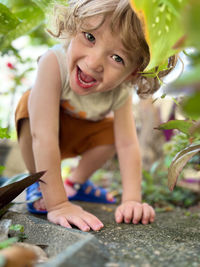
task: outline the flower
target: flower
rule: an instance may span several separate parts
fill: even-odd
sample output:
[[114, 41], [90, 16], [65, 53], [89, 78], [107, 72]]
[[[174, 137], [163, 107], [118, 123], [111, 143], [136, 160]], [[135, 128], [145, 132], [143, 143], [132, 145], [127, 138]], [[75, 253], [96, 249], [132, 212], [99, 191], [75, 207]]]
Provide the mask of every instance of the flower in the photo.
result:
[[12, 63], [8, 62], [7, 65], [7, 67], [11, 69], [15, 69], [15, 68]]

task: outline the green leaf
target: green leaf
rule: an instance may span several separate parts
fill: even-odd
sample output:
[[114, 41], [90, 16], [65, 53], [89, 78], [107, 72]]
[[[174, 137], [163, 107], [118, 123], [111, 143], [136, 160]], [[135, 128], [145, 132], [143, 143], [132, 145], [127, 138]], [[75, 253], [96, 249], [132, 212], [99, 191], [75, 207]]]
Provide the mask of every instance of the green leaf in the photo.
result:
[[7, 138], [7, 139], [11, 137], [10, 136], [8, 133], [8, 128], [1, 128], [0, 126], [0, 139]]
[[39, 8], [41, 8], [41, 10], [45, 11], [51, 6], [52, 6], [54, 1], [50, 0], [31, 0], [37, 5], [38, 5]]
[[198, 0], [189, 0], [189, 4], [187, 8], [183, 14], [183, 25], [185, 26], [187, 38], [187, 45], [190, 46], [195, 47], [200, 49], [200, 41], [199, 34], [200, 16], [199, 17], [200, 11], [200, 1]]
[[156, 128], [154, 129], [163, 130], [176, 129], [188, 135], [190, 135], [190, 130], [189, 132], [190, 128], [194, 125], [194, 122], [189, 121], [185, 120], [171, 120], [165, 123], [161, 124], [160, 124], [158, 128]]
[[191, 158], [197, 154], [200, 150], [200, 145], [192, 145], [188, 147], [179, 152], [175, 157], [172, 162], [169, 168], [168, 173], [168, 186], [171, 191], [174, 189], [174, 185], [175, 186], [179, 175], [184, 167]]
[[[29, 6], [23, 9], [23, 12], [21, 9], [21, 15], [23, 18], [23, 19], [17, 26], [2, 37], [0, 39], [0, 49], [1, 51], [6, 49], [11, 43], [11, 42], [19, 37], [27, 34], [34, 30], [36, 28], [44, 21], [45, 17], [44, 13], [42, 11], [39, 7], [34, 4], [31, 6]], [[23, 13], [23, 17], [22, 15]]]
[[46, 12], [48, 10], [54, 6], [54, 4], [61, 4], [67, 6], [67, 0], [32, 0], [35, 4], [39, 6], [40, 8]]
[[13, 224], [15, 225], [11, 225], [9, 228], [9, 229], [14, 231], [23, 233], [24, 231], [24, 226], [20, 224]]
[[145, 36], [149, 46], [151, 55], [150, 62], [146, 69], [146, 71], [150, 70], [157, 66], [161, 65], [171, 56], [178, 52], [178, 50], [173, 49], [173, 47], [183, 36], [185, 34], [184, 29], [182, 22], [182, 18], [181, 14], [188, 3], [188, 0], [156, 0], [152, 1], [148, 0], [130, 0], [131, 5], [143, 23], [145, 31]]
[[5, 34], [9, 31], [15, 28], [20, 22], [13, 13], [11, 13], [9, 9], [4, 5], [0, 3], [0, 34]]
[[1, 175], [5, 168], [5, 167], [0, 165], [0, 175]]
[[200, 117], [200, 106], [199, 108], [200, 102], [200, 93], [199, 91], [197, 92], [193, 95], [189, 97], [185, 98], [185, 99], [182, 105], [182, 108], [185, 114], [186, 114], [194, 119], [199, 119]]
[[18, 237], [11, 237], [13, 238], [9, 238], [1, 242], [0, 243], [0, 250], [3, 249], [7, 248], [8, 247], [17, 242], [18, 242]]

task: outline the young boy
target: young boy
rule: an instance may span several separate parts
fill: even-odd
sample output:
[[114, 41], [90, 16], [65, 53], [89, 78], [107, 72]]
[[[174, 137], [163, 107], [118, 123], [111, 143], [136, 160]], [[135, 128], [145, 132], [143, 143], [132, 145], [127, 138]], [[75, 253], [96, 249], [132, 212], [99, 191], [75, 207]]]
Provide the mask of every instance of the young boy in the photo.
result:
[[[140, 223], [147, 224], [154, 221], [155, 213], [152, 207], [146, 203], [142, 203], [141, 194], [141, 160], [138, 141], [132, 111], [132, 87], [139, 79], [139, 72], [143, 71], [149, 62], [149, 50], [139, 20], [126, 0], [90, 0], [70, 0], [67, 7], [58, 6], [57, 13], [58, 37], [65, 38], [64, 45], [57, 45], [40, 58], [36, 80], [31, 92], [26, 92], [19, 103], [16, 113], [16, 121], [20, 147], [26, 166], [30, 173], [43, 170], [47, 171], [42, 180], [46, 183], [40, 183], [42, 198], [31, 206], [30, 211], [43, 212], [47, 210], [47, 216], [49, 221], [68, 228], [75, 224], [81, 231], [100, 230], [104, 224], [95, 216], [85, 211], [80, 207], [69, 202], [77, 194], [83, 196], [83, 200], [89, 196], [96, 202], [114, 203], [114, 199], [109, 193], [101, 188], [95, 188], [92, 183], [87, 182], [88, 178], [110, 158], [117, 152], [122, 179], [123, 192], [121, 204], [116, 208], [115, 219], [117, 223]], [[61, 176], [61, 160], [68, 157], [72, 157], [82, 155], [79, 164], [66, 183], [64, 188]], [[28, 189], [28, 200], [40, 195], [38, 185], [36, 184]], [[107, 116], [112, 110], [114, 114], [114, 119]]]

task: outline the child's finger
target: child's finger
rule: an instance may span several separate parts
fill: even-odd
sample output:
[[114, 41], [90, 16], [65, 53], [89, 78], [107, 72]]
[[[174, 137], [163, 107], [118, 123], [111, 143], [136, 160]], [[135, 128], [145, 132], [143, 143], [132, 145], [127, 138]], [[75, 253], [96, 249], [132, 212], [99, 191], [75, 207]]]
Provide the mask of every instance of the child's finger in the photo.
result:
[[151, 207], [150, 208], [150, 222], [154, 222], [156, 214], [155, 213], [154, 209]]
[[104, 227], [103, 223], [95, 216], [87, 212], [83, 212], [85, 213], [80, 217], [91, 227], [92, 230], [97, 231]]
[[70, 225], [65, 217], [65, 216], [62, 215], [58, 216], [60, 215], [55, 215], [54, 212], [49, 212], [47, 216], [48, 220], [53, 223], [60, 225], [67, 228], [72, 228], [71, 225]]
[[143, 205], [143, 209], [142, 222], [144, 224], [148, 224], [149, 222], [151, 212], [150, 211], [150, 206], [146, 203], [141, 204]]
[[115, 212], [115, 219], [117, 223], [121, 223], [123, 220], [123, 215], [119, 208], [117, 208]]
[[139, 204], [135, 206], [134, 209], [133, 218], [132, 220], [133, 224], [138, 224], [142, 218], [143, 210], [142, 211], [142, 206], [143, 205]]
[[63, 216], [59, 218], [59, 225], [60, 225], [67, 228], [72, 228], [72, 226], [68, 223], [67, 219]]
[[89, 225], [81, 218], [77, 216], [66, 216], [67, 221], [71, 224], [75, 225], [76, 226], [81, 230], [85, 232], [88, 232], [90, 229]]
[[133, 208], [130, 208], [129, 206], [127, 207], [126, 207], [123, 213], [124, 217], [124, 222], [126, 223], [130, 223], [133, 217]]

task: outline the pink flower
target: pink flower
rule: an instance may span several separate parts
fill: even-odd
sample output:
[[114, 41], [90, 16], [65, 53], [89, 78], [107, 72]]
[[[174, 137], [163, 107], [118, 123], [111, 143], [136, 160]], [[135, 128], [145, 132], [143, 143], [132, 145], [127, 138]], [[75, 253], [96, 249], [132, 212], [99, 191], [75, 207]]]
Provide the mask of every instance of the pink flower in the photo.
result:
[[12, 63], [8, 62], [7, 65], [7, 67], [11, 69], [15, 69], [15, 68]]

